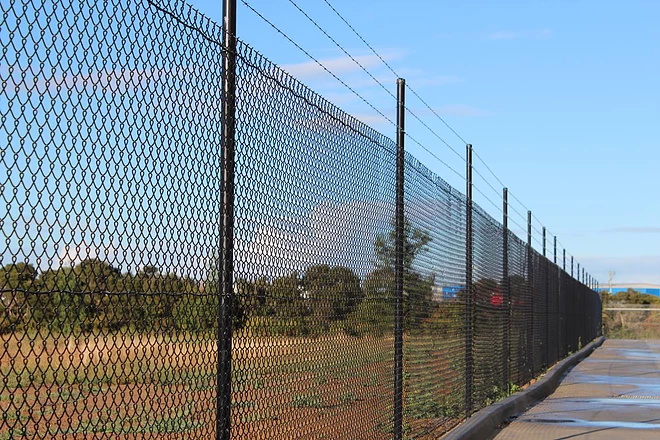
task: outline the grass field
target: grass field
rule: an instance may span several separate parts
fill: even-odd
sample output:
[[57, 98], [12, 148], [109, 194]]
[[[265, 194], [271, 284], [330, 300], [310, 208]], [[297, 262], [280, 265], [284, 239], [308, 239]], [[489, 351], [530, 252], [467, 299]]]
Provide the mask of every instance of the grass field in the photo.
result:
[[[35, 332], [0, 336], [0, 411], [2, 415], [0, 439], [22, 438], [190, 438], [209, 439], [215, 431], [216, 344], [214, 334], [135, 335], [115, 334], [42, 335]], [[352, 337], [338, 332], [317, 337], [254, 337], [247, 334], [239, 335], [233, 340], [232, 421], [234, 439], [336, 438], [337, 432], [349, 432], [354, 439], [391, 438], [393, 393], [393, 339], [384, 337]], [[407, 337], [404, 364], [405, 429], [411, 438], [422, 438], [447, 429], [460, 419], [461, 386], [460, 365], [456, 364], [461, 349], [458, 343], [429, 336]]]
[[[660, 311], [656, 310], [633, 310], [629, 311], [603, 311], [603, 335], [610, 338], [625, 339], [660, 339]], [[613, 303], [608, 305], [611, 307], [632, 308], [643, 308], [647, 306], [620, 304]], [[656, 304], [652, 307], [658, 307]]]

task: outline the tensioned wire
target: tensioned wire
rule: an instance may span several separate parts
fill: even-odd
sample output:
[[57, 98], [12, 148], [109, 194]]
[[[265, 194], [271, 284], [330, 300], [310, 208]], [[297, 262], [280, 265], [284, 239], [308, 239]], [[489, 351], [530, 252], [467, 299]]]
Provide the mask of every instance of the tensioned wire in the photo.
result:
[[[378, 114], [392, 125], [396, 127], [395, 123], [337, 75], [307, 51], [245, 0], [240, 0], [243, 4], [324, 70]], [[391, 97], [396, 99], [393, 93], [385, 86], [363, 65], [293, 0], [287, 0], [358, 66], [381, 88]], [[399, 77], [398, 73], [391, 66], [342, 15], [328, 0], [323, 0], [327, 5], [394, 75]], [[466, 158], [461, 154], [406, 105], [406, 111], [452, 151], [457, 156], [464, 162]], [[467, 141], [455, 130], [407, 83], [406, 86], [426, 107], [430, 111], [462, 141], [467, 144]], [[421, 148], [459, 177], [463, 176], [419, 141], [406, 133], [409, 138]], [[486, 168], [493, 177], [504, 187], [505, 185], [488, 164], [482, 158], [477, 151], [473, 149], [474, 155]], [[480, 188], [475, 188], [483, 197], [501, 213], [501, 207], [490, 199]], [[475, 171], [493, 191], [497, 193], [497, 191], [484, 175], [475, 169]], [[525, 209], [526, 205], [519, 200], [513, 192], [509, 191], [509, 195]], [[540, 234], [542, 231], [532, 223], [533, 230]], [[543, 225], [539, 218], [532, 213], [533, 218]], [[514, 208], [511, 208], [523, 217], [521, 213]], [[538, 243], [543, 244], [537, 239], [533, 240]]]

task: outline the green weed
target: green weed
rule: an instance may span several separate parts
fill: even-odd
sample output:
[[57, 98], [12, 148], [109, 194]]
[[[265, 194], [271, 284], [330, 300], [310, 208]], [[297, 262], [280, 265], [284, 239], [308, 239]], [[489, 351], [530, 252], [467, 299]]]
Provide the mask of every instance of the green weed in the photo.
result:
[[350, 404], [356, 401], [357, 401], [358, 398], [356, 394], [352, 392], [349, 391], [342, 394], [339, 399], [342, 405], [343, 404]]
[[295, 396], [291, 403], [295, 407], [301, 408], [305, 407], [312, 408], [322, 408], [324, 405], [323, 399], [319, 395], [315, 394], [309, 394], [305, 395]]

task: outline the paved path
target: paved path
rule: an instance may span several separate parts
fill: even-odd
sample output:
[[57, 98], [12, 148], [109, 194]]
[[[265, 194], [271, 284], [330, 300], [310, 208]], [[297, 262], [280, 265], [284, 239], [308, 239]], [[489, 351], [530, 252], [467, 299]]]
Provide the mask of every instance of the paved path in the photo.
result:
[[660, 341], [606, 340], [603, 345], [578, 365], [567, 375], [554, 393], [519, 417], [496, 435], [495, 440], [594, 439], [630, 439], [635, 440], [660, 439]]

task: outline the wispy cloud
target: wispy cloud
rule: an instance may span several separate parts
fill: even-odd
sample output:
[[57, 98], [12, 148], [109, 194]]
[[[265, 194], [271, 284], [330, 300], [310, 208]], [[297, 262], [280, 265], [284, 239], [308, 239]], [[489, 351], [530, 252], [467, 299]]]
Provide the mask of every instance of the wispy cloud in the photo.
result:
[[397, 68], [397, 73], [411, 83], [415, 88], [419, 87], [443, 85], [462, 82], [464, 80], [457, 75], [445, 74], [439, 74], [428, 71], [424, 69], [408, 67]]
[[579, 257], [579, 261], [581, 261], [596, 278], [601, 280], [601, 285], [603, 284], [603, 280], [607, 280], [608, 275], [608, 271], [612, 270], [616, 271], [615, 282], [619, 283], [623, 282], [628, 283], [645, 283], [660, 284], [660, 255], [650, 255], [646, 256], [605, 257]]
[[604, 230], [603, 232], [610, 233], [621, 233], [644, 234], [656, 234], [660, 233], [660, 227], [620, 227], [614, 228]]
[[546, 28], [546, 29], [529, 30], [515, 31], [502, 31], [494, 32], [488, 35], [486, 39], [493, 40], [512, 40], [525, 38], [540, 39], [544, 38], [548, 38], [552, 35], [552, 31]]
[[[354, 56], [354, 60], [347, 56], [335, 58], [321, 59], [318, 61], [329, 70], [335, 74], [339, 74], [363, 70], [356, 62], [356, 61], [366, 69], [375, 67], [383, 62], [375, 55], [363, 55], [361, 56]], [[316, 77], [320, 75], [326, 75], [327, 73], [323, 67], [314, 61], [300, 63], [283, 65], [280, 67], [293, 76], [299, 79], [307, 79]], [[397, 54], [386, 54], [383, 59], [389, 60], [397, 57]]]
[[368, 114], [353, 114], [352, 116], [364, 123], [368, 125], [374, 125], [388, 123], [388, 122], [384, 117], [380, 115]]
[[13, 87], [6, 88], [17, 93], [24, 92], [30, 92], [41, 94], [57, 91], [75, 91], [80, 92], [94, 88], [114, 93], [121, 93], [131, 89], [144, 88], [150, 82], [156, 82], [174, 78], [180, 79], [189, 77], [193, 70], [189, 69], [173, 69], [155, 68], [153, 69], [115, 69], [97, 70], [86, 73], [60, 72], [46, 76], [42, 75], [21, 77], [22, 75], [7, 76], [8, 83]]

